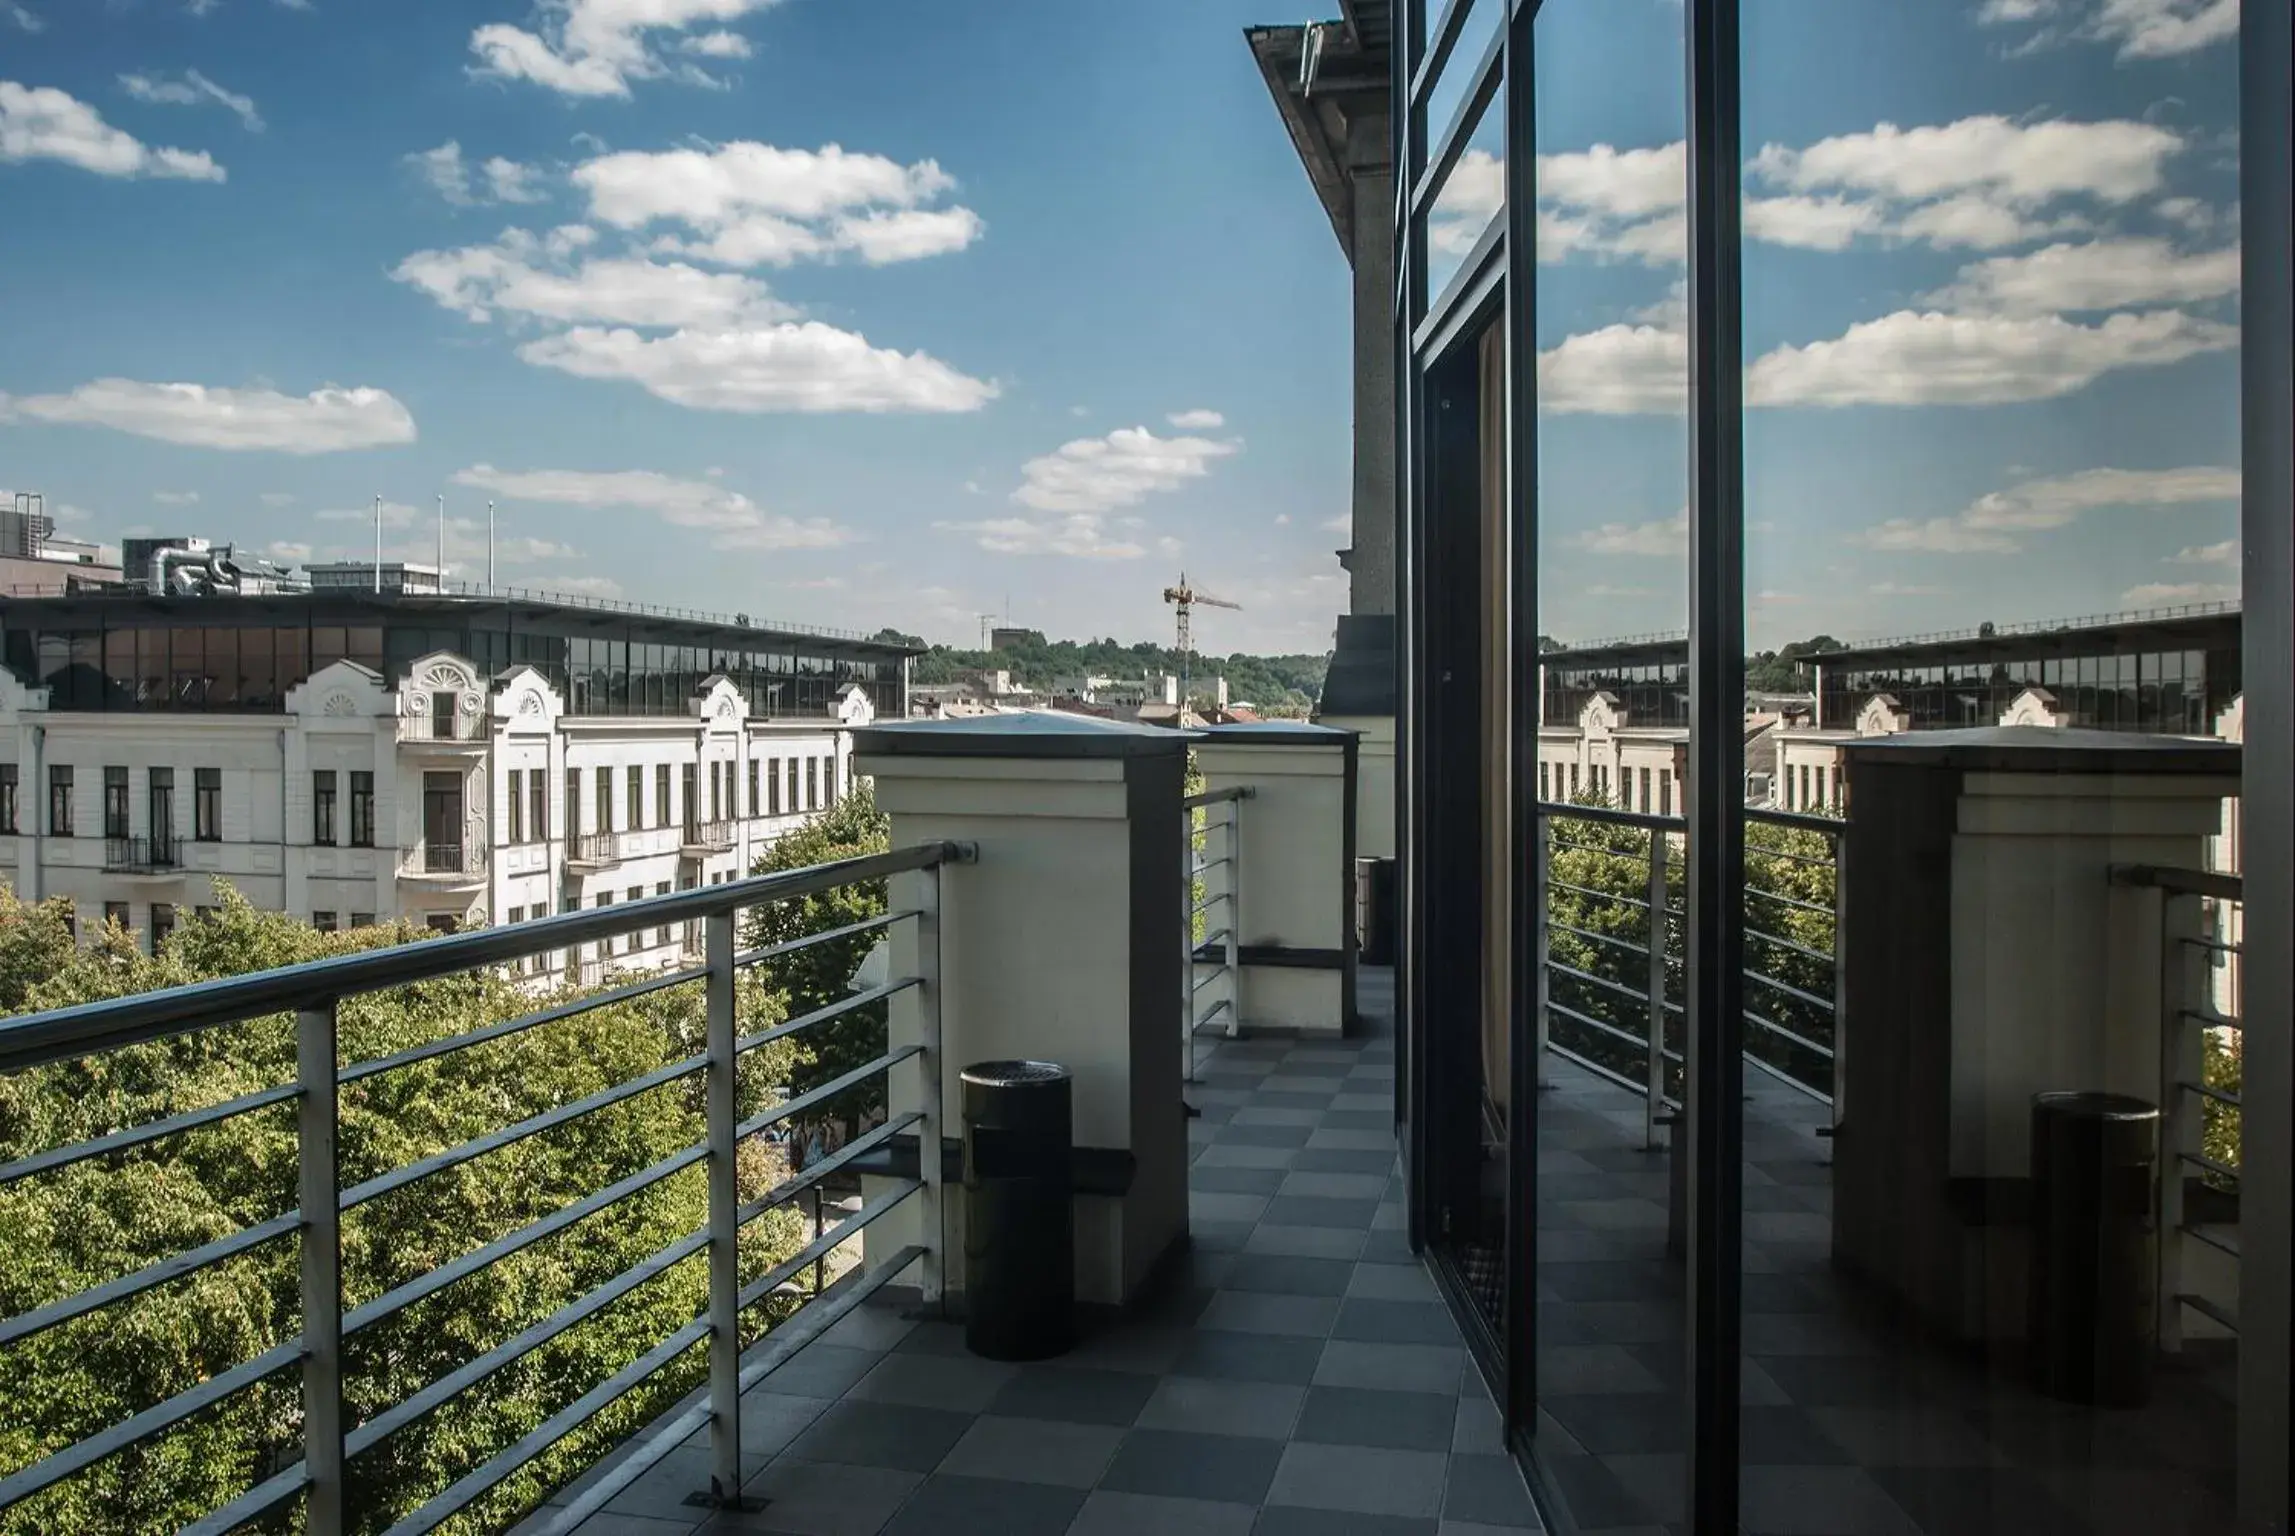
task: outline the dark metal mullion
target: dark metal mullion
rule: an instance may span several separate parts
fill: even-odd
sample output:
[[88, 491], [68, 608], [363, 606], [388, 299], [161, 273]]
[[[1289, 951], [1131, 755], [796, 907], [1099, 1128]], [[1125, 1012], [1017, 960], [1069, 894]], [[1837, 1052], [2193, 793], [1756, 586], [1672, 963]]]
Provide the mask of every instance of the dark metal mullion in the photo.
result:
[[[1503, 82], [1497, 78], [1503, 61], [1506, 34], [1503, 28], [1493, 39], [1476, 65], [1476, 80], [1451, 122], [1440, 127], [1439, 136], [1432, 139], [1425, 172], [1412, 187], [1408, 210], [1414, 221], [1423, 215], [1465, 147], [1482, 114], [1502, 88]], [[1423, 106], [1415, 109], [1423, 126]]]
[[1689, 1415], [1691, 1529], [1720, 1534], [1739, 1529], [1743, 1105], [1743, 537], [1738, 0], [1689, 0], [1686, 13], [1689, 268], [1691, 769], [1689, 783], [1687, 1100], [1690, 1140]]
[[[1444, 0], [1443, 9], [1432, 32], [1414, 40], [1413, 60], [1405, 63], [1408, 95], [1405, 100], [1412, 105], [1422, 104], [1434, 79], [1449, 58], [1474, 0]], [[1423, 12], [1423, 6], [1405, 3], [1406, 12]]]
[[1414, 342], [1423, 357], [1439, 357], [1448, 353], [1481, 318], [1481, 311], [1498, 295], [1503, 283], [1504, 224], [1496, 216], [1416, 328]]

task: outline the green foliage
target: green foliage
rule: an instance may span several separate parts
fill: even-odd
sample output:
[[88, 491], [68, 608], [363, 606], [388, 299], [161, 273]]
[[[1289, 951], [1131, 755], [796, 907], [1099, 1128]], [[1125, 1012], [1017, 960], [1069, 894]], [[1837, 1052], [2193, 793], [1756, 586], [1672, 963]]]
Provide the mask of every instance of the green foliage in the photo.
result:
[[[296, 1141], [291, 1105], [280, 1105], [0, 1188], [0, 1314], [15, 1315], [277, 1215], [296, 1205]], [[301, 1329], [295, 1242], [289, 1237], [0, 1351], [0, 1472], [11, 1472], [294, 1337]], [[692, 1055], [704, 1039], [701, 991], [688, 985], [569, 1017], [348, 1084], [340, 1094], [338, 1153], [345, 1188]], [[356, 1307], [699, 1141], [703, 1130], [697, 1073], [361, 1204], [343, 1219], [344, 1301]], [[446, 1287], [352, 1338], [346, 1352], [345, 1396], [351, 1423], [367, 1420], [705, 1224], [704, 1170], [698, 1164]], [[694, 1256], [356, 1458], [351, 1489], [358, 1530], [379, 1530], [469, 1472], [704, 1309], [705, 1259]], [[170, 1532], [298, 1458], [301, 1409], [291, 1368], [154, 1440], [115, 1456], [0, 1515], [0, 1536]], [[294, 1022], [276, 1015], [0, 1077], [0, 1162], [293, 1081]], [[326, 935], [225, 892], [218, 913], [180, 927], [155, 959], [113, 929], [84, 949], [58, 942], [63, 904], [27, 907], [0, 885], [0, 1004], [35, 1011], [427, 938], [408, 925]], [[342, 1061], [372, 1060], [528, 1012], [541, 1000], [506, 976], [466, 974], [346, 1000], [338, 1012]], [[451, 1529], [499, 1530], [702, 1379], [698, 1347], [476, 1505]], [[795, 1213], [775, 1212], [747, 1231], [742, 1269], [759, 1274], [799, 1243]], [[752, 1107], [781, 1089], [792, 1053], [769, 1046], [744, 1061], [741, 1097]], [[738, 1166], [744, 1199], [763, 1192], [783, 1171], [766, 1148], [750, 1146]], [[770, 1023], [774, 1001], [754, 985], [743, 990], [744, 1028]]]
[[1844, 643], [1829, 635], [1821, 634], [1804, 641], [1789, 642], [1781, 650], [1756, 652], [1746, 659], [1746, 686], [1750, 691], [1770, 693], [1806, 692], [1812, 687], [1809, 664], [1812, 659], [1828, 652], [1846, 649]]
[[[890, 845], [889, 820], [877, 809], [869, 783], [860, 779], [843, 799], [769, 847], [753, 864], [752, 874], [768, 874], [887, 851]], [[794, 1018], [831, 1005], [853, 994], [853, 972], [886, 935], [879, 928], [761, 961], [752, 972], [786, 1017]], [[876, 880], [755, 908], [744, 917], [743, 942], [747, 948], [777, 945], [880, 916], [888, 909], [886, 883]], [[807, 1092], [886, 1053], [888, 1004], [881, 1000], [805, 1030], [794, 1047], [789, 1083], [792, 1096]], [[841, 1122], [848, 1137], [885, 1107], [885, 1080], [881, 1073], [826, 1100], [816, 1118]]]
[[968, 672], [1004, 669], [1031, 687], [1048, 688], [1056, 677], [1089, 674], [1136, 678], [1145, 675], [1189, 675], [1191, 699], [1206, 704], [1214, 697], [1214, 678], [1225, 676], [1232, 699], [1251, 702], [1268, 715], [1305, 717], [1321, 694], [1328, 655], [1251, 656], [1240, 653], [1224, 657], [1195, 654], [1183, 669], [1181, 656], [1170, 648], [1146, 642], [1126, 646], [1113, 639], [1049, 642], [1032, 631], [1030, 643], [998, 651], [967, 650], [935, 645], [916, 660], [911, 679], [925, 685], [955, 682]]

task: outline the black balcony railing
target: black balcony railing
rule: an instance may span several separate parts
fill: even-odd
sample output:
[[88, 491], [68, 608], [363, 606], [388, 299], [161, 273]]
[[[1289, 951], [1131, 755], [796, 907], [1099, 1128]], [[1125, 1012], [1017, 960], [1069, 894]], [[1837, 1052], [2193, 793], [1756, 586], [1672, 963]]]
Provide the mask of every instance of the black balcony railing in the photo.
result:
[[601, 831], [571, 835], [567, 840], [566, 858], [571, 862], [595, 865], [607, 865], [620, 862], [622, 855], [622, 833]]
[[182, 867], [184, 838], [179, 837], [108, 837], [105, 842], [105, 871], [119, 873], [148, 873], [173, 871]]
[[473, 744], [483, 742], [488, 737], [488, 720], [482, 715], [457, 713], [451, 716], [423, 713], [399, 717], [398, 739], [403, 742], [421, 742]]
[[687, 822], [682, 837], [685, 848], [719, 852], [731, 849], [738, 839], [738, 823], [731, 820]]

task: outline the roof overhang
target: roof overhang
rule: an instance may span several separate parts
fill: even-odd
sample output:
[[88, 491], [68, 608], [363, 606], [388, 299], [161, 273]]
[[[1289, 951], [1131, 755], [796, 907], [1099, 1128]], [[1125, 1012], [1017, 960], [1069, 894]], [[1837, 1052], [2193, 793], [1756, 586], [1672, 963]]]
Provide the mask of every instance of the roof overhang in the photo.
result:
[[1352, 173], [1365, 168], [1359, 159], [1363, 135], [1353, 131], [1355, 124], [1377, 116], [1377, 165], [1384, 170], [1390, 157], [1384, 123], [1389, 112], [1391, 7], [1387, 0], [1342, 0], [1342, 20], [1302, 25], [1246, 28], [1245, 36], [1343, 250], [1352, 262], [1354, 247]]

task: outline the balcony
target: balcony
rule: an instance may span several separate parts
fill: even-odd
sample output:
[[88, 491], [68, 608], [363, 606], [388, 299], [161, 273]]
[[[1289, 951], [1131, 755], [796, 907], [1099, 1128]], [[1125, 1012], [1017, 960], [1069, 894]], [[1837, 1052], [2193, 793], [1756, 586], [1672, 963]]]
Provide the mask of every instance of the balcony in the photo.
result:
[[184, 839], [177, 837], [106, 837], [103, 871], [114, 874], [168, 877], [180, 874], [184, 866]]
[[685, 824], [681, 836], [680, 853], [689, 858], [703, 858], [731, 851], [738, 843], [740, 823], [734, 820], [690, 821]]
[[460, 756], [484, 750], [490, 739], [490, 722], [484, 715], [456, 713], [448, 717], [426, 712], [399, 716], [397, 720], [397, 740], [403, 746], [423, 748]]
[[459, 842], [450, 843], [424, 841], [406, 850], [399, 862], [398, 873], [401, 878], [446, 887], [475, 885], [487, 878], [487, 851], [483, 844]]
[[569, 872], [591, 873], [619, 866], [626, 856], [628, 834], [613, 832], [591, 832], [567, 838], [565, 856]]

